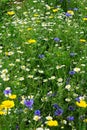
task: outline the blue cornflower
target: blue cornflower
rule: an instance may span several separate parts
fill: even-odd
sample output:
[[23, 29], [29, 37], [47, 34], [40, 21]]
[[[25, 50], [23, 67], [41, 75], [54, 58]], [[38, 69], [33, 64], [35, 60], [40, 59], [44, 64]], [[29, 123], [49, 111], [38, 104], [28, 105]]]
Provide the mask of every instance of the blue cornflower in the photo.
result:
[[3, 92], [5, 96], [7, 96], [11, 95], [12, 91], [10, 88], [11, 87], [7, 87]]
[[76, 54], [72, 52], [71, 51], [70, 56], [72, 56], [72, 57], [76, 55]]
[[19, 128], [19, 125], [17, 123], [16, 128], [16, 130], [20, 129]]
[[35, 110], [34, 114], [38, 116], [40, 116], [40, 110]]
[[80, 102], [80, 101], [83, 96], [80, 96], [74, 99], [79, 102]]
[[69, 105], [68, 110], [73, 111], [75, 110], [75, 107], [71, 106], [70, 107]]
[[59, 108], [58, 104], [54, 103], [56, 104], [53, 104], [53, 107], [57, 109]]
[[69, 71], [70, 76], [71, 75], [74, 75], [75, 73], [75, 71]]
[[67, 12], [64, 14], [68, 17], [73, 16], [69, 13]]
[[70, 78], [67, 78], [66, 80], [66, 84], [67, 86], [70, 82]]
[[7, 95], [8, 95], [12, 92], [9, 88], [8, 90], [4, 90], [4, 94]]
[[25, 100], [24, 103], [26, 107], [31, 108], [32, 108], [32, 106], [34, 102], [34, 100], [32, 99], [28, 100]]
[[60, 108], [56, 110], [54, 114], [56, 116], [61, 116], [63, 114], [63, 110]]
[[60, 40], [60, 39], [56, 37], [57, 38], [54, 38], [55, 43], [56, 42], [59, 42]]
[[44, 54], [39, 54], [38, 57], [40, 58], [44, 58], [45, 57]]
[[75, 7], [73, 10], [76, 11], [79, 9]]
[[68, 116], [67, 119], [69, 121], [73, 121], [74, 120], [74, 116]]

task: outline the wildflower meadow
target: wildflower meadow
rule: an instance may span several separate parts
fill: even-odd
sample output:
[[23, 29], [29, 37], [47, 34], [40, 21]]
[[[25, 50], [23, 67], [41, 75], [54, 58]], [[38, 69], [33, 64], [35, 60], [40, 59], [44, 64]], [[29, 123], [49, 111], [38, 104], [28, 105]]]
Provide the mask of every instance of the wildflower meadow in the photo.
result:
[[85, 0], [0, 0], [0, 130], [87, 130], [87, 1]]

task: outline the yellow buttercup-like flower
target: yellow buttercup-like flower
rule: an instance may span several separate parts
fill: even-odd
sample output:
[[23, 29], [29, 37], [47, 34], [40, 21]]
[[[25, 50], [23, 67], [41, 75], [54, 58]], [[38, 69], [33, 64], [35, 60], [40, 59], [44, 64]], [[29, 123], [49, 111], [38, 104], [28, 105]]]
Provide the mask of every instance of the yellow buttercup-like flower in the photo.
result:
[[86, 42], [86, 40], [84, 39], [80, 39], [80, 42]]
[[38, 14], [34, 14], [34, 17], [38, 17], [39, 15]]
[[0, 111], [0, 115], [4, 115], [6, 113], [4, 111]]
[[32, 30], [31, 26], [30, 28], [27, 28], [28, 31]]
[[86, 101], [82, 100], [79, 101], [81, 102], [76, 102], [76, 105], [80, 107], [86, 108], [87, 106], [87, 105]]
[[74, 12], [71, 10], [69, 10], [66, 12], [72, 15], [74, 15]]
[[50, 18], [50, 19], [54, 17], [52, 15], [48, 17]]
[[52, 11], [55, 13], [56, 12], [58, 12], [58, 9], [53, 9]]
[[3, 110], [4, 106], [2, 105], [0, 105], [0, 111]]
[[8, 11], [7, 14], [10, 15], [14, 15], [16, 13], [13, 11]]
[[87, 123], [87, 119], [85, 119], [82, 121]]
[[54, 126], [58, 126], [58, 122], [55, 120], [49, 120], [48, 122], [47, 120], [47, 125], [51, 127]]
[[11, 99], [15, 99], [17, 96], [14, 94], [13, 94], [8, 97]]
[[87, 18], [83, 18], [84, 21], [87, 21]]
[[14, 101], [8, 100], [6, 100], [2, 102], [3, 107], [7, 109], [14, 107], [15, 103], [14, 105]]
[[36, 43], [36, 40], [32, 39], [30, 39], [29, 41], [28, 39], [28, 43], [33, 44], [31, 43]]

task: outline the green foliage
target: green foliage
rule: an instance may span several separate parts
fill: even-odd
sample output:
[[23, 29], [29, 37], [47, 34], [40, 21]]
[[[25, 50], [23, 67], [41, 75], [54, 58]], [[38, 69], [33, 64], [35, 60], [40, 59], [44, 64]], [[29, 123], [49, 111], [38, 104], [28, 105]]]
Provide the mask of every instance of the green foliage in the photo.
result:
[[[86, 90], [87, 82], [87, 33], [87, 20], [86, 15], [87, 5], [86, 1], [73, 1], [64, 0], [61, 2], [57, 0], [51, 1], [53, 0], [25, 0], [22, 2], [17, 1], [19, 0], [14, 0], [14, 2], [9, 0], [1, 0], [0, 5], [0, 17], [1, 15], [0, 23], [0, 130], [25, 130], [37, 130], [43, 126], [43, 130], [63, 130], [87, 130], [87, 114], [86, 110], [87, 100], [87, 88]], [[58, 126], [49, 126], [46, 124], [48, 115], [58, 122]], [[14, 101], [14, 105], [11, 109], [9, 104], [2, 105], [4, 101], [8, 101], [6, 100]], [[76, 99], [84, 101], [83, 104], [78, 100], [79, 105], [76, 105]], [[36, 110], [40, 110], [38, 117], [35, 114]], [[18, 96], [15, 98], [11, 99], [10, 95], [11, 96]], [[33, 105], [29, 100], [33, 98]], [[67, 16], [66, 11], [68, 14]], [[28, 103], [25, 102], [29, 101]]]

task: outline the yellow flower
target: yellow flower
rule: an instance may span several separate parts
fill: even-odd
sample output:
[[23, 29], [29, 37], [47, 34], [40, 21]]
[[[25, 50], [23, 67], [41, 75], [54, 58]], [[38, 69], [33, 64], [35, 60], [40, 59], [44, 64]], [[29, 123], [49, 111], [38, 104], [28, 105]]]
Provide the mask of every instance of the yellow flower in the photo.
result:
[[27, 28], [28, 31], [29, 29], [29, 31], [33, 29], [31, 28]]
[[50, 18], [50, 19], [54, 17], [52, 15], [48, 17]]
[[71, 10], [69, 10], [66, 12], [72, 15], [74, 15], [74, 12]]
[[13, 11], [8, 11], [7, 14], [10, 15], [14, 15], [16, 13]]
[[55, 120], [49, 120], [48, 122], [47, 120], [47, 125], [51, 127], [54, 126], [58, 126], [58, 122]]
[[4, 106], [2, 105], [0, 105], [0, 111], [3, 110]]
[[36, 20], [36, 23], [40, 23], [41, 21], [40, 20]]
[[80, 102], [76, 102], [76, 105], [80, 107], [86, 108], [87, 107], [87, 103], [83, 100], [80, 100]]
[[14, 101], [6, 100], [2, 102], [3, 107], [7, 109], [14, 107]]
[[87, 18], [83, 18], [84, 21], [87, 21]]
[[34, 17], [38, 17], [39, 15], [38, 14], [34, 14]]
[[80, 39], [80, 42], [86, 42], [86, 40], [84, 39]]
[[32, 39], [30, 39], [29, 41], [28, 39], [28, 43], [33, 44], [31, 43], [36, 43], [36, 40]]
[[17, 96], [14, 94], [13, 94], [8, 97], [11, 99], [15, 99]]
[[52, 11], [55, 13], [56, 12], [58, 12], [58, 9], [53, 9]]
[[82, 121], [87, 123], [87, 119], [85, 119]]
[[4, 115], [5, 113], [6, 112], [0, 111], [0, 115]]

